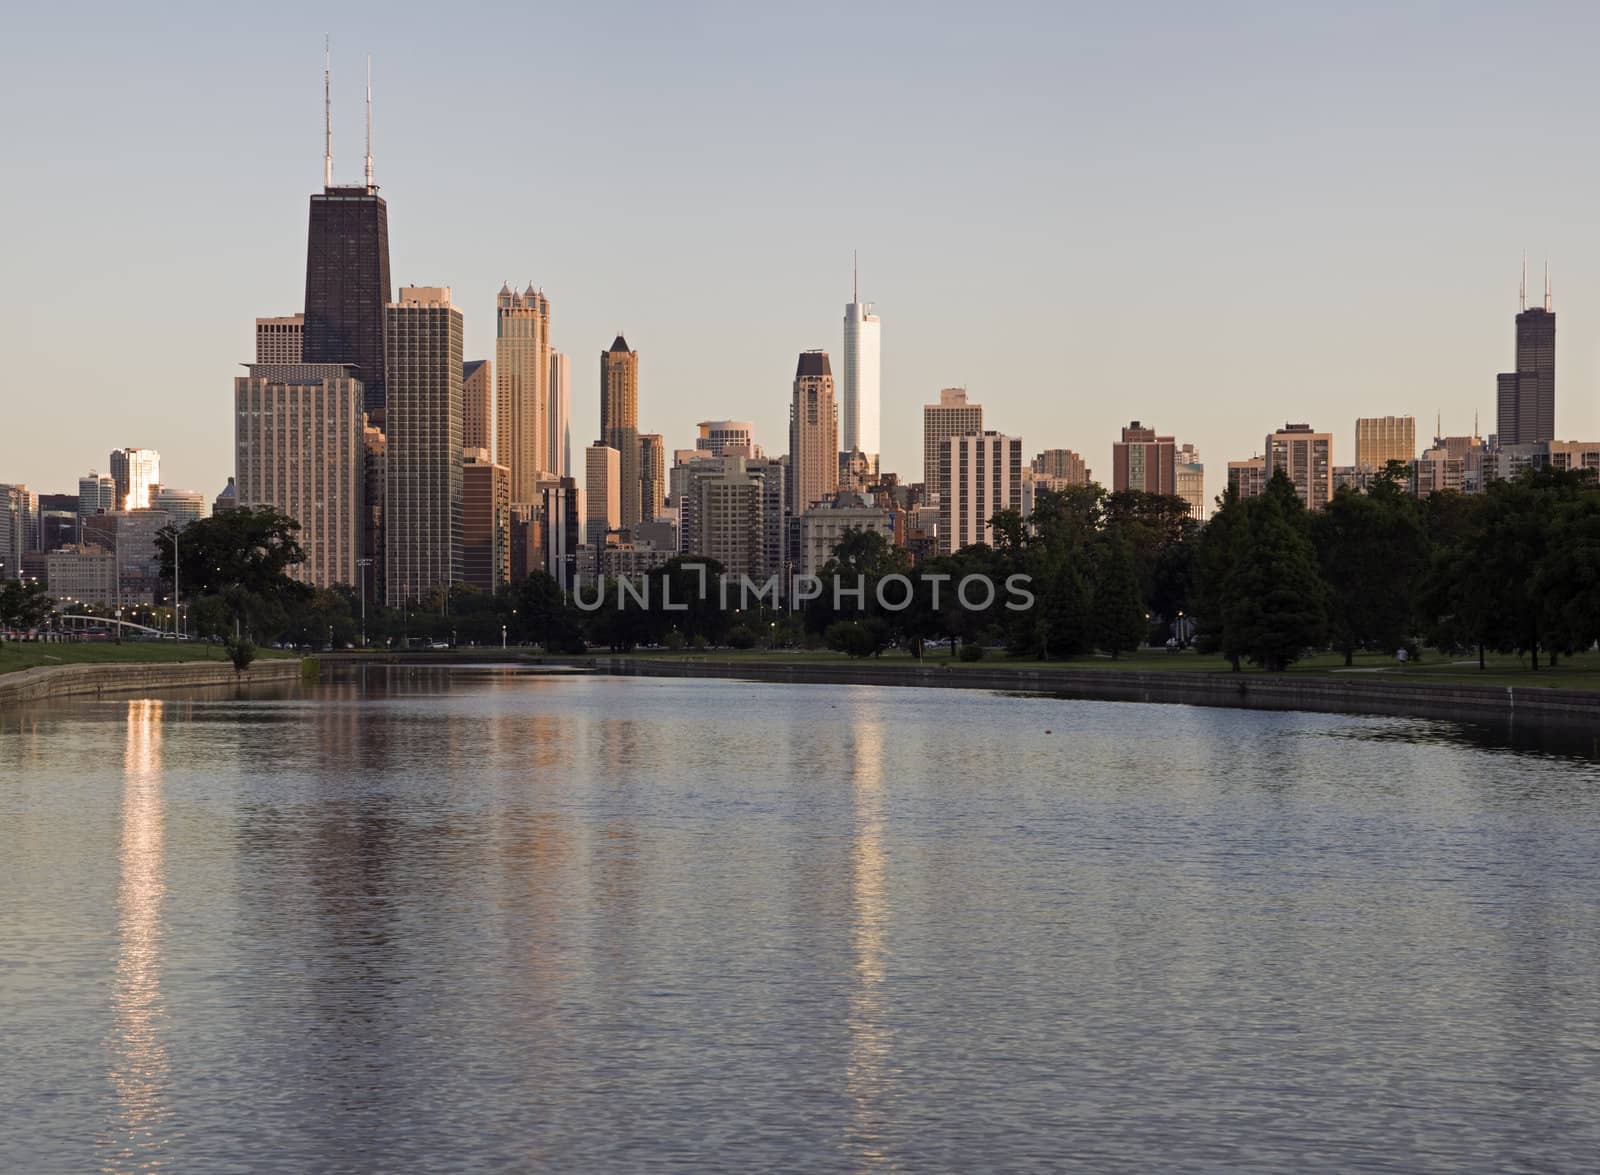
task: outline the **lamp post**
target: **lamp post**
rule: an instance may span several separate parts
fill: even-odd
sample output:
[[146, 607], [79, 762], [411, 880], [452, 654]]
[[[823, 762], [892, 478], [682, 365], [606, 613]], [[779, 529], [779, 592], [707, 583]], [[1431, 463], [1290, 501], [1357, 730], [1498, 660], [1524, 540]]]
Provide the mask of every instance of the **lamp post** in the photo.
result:
[[504, 623], [502, 626], [502, 650], [504, 651], [507, 647], [507, 627]]
[[366, 623], [366, 591], [367, 573], [366, 569], [372, 567], [373, 559], [369, 557], [363, 557], [356, 560], [360, 573], [361, 639], [360, 643], [363, 649], [367, 646]]

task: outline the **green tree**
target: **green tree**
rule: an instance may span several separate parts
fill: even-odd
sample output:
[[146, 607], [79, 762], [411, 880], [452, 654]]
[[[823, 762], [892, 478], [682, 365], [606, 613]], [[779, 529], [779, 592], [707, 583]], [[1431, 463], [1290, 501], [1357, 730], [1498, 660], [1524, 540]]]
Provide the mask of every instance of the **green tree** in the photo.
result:
[[1128, 540], [1119, 527], [1113, 526], [1103, 536], [1097, 553], [1092, 591], [1092, 627], [1095, 646], [1117, 660], [1123, 652], [1135, 651], [1148, 635], [1148, 622]]
[[1268, 671], [1281, 671], [1326, 639], [1325, 588], [1319, 572], [1315, 550], [1303, 530], [1303, 509], [1292, 484], [1280, 469], [1261, 496], [1248, 501], [1242, 560], [1235, 564], [1223, 584], [1224, 647], [1236, 648]]
[[1429, 556], [1416, 502], [1390, 478], [1383, 478], [1366, 495], [1342, 487], [1326, 507], [1312, 516], [1312, 536], [1318, 551], [1322, 574], [1328, 585], [1329, 638], [1349, 666], [1358, 647], [1393, 651], [1406, 641], [1415, 613], [1419, 587]]
[[1237, 672], [1245, 651], [1238, 641], [1236, 632], [1230, 631], [1226, 623], [1231, 579], [1245, 560], [1248, 524], [1247, 505], [1231, 486], [1217, 500], [1217, 508], [1201, 531], [1194, 558], [1194, 581], [1195, 645], [1200, 652], [1222, 654]]
[[38, 583], [32, 580], [6, 579], [0, 581], [0, 628], [32, 629], [42, 624], [54, 605], [54, 601]]

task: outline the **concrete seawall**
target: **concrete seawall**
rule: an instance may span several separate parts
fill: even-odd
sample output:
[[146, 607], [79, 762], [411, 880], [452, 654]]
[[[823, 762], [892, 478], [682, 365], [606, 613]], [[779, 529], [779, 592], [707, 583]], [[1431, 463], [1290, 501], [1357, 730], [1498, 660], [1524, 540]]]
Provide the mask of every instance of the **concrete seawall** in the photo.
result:
[[263, 659], [237, 675], [228, 661], [204, 661], [161, 663], [101, 663], [41, 667], [0, 676], [0, 707], [49, 698], [211, 686], [296, 681], [300, 675], [300, 662], [295, 659]]
[[959, 688], [1043, 693], [1088, 699], [1269, 709], [1393, 715], [1460, 720], [1502, 721], [1512, 718], [1564, 724], [1587, 724], [1600, 731], [1600, 692], [1465, 684], [1435, 684], [1221, 673], [1145, 673], [1107, 669], [1083, 670], [869, 663], [769, 663], [691, 656], [679, 659], [602, 656], [567, 659], [569, 663], [616, 675], [737, 678], [763, 681]]

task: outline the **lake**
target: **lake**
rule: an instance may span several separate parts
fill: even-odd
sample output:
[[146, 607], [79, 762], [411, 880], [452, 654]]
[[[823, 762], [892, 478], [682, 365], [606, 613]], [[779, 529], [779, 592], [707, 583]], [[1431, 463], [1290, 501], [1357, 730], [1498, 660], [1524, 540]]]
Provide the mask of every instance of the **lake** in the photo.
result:
[[794, 1171], [1567, 1170], [1595, 1166], [1600, 1149], [1600, 768], [1592, 757], [1505, 744], [1464, 726], [1417, 720], [1077, 701], [950, 690], [573, 676], [387, 667], [307, 685], [33, 705], [0, 716], [0, 1171]]

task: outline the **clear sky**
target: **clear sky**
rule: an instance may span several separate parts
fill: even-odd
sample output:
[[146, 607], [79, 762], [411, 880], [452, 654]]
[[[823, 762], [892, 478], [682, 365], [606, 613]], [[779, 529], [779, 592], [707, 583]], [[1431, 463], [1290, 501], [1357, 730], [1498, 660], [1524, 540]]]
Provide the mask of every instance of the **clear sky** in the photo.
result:
[[493, 297], [503, 279], [541, 284], [552, 299], [554, 344], [573, 355], [574, 447], [598, 431], [598, 357], [620, 326], [641, 356], [640, 427], [685, 448], [703, 417], [754, 418], [763, 446], [782, 453], [796, 352], [818, 346], [838, 354], [852, 247], [861, 250], [862, 291], [882, 315], [884, 466], [920, 477], [920, 405], [964, 383], [992, 426], [1023, 437], [1026, 450], [1074, 447], [1108, 483], [1112, 440], [1133, 417], [1200, 447], [1211, 491], [1285, 419], [1335, 431], [1335, 461], [1350, 462], [1356, 415], [1415, 414], [1419, 433], [1493, 428], [1494, 374], [1510, 365], [1519, 258], [1552, 255], [1558, 327], [1557, 435], [1600, 437], [1595, 398], [1600, 259], [1600, 12], [1586, 5], [1378, 4], [544, 4], [501, 8], [395, 2], [378, 5], [25, 5], [10, 13], [0, 46], [3, 278], [0, 288], [0, 479], [65, 493], [115, 445], [158, 447], [166, 483], [215, 494], [232, 470], [231, 379], [253, 355], [253, 317], [301, 309], [307, 196], [321, 184], [322, 35], [334, 41], [335, 182], [360, 180], [364, 53], [374, 53], [377, 178], [388, 201], [395, 284], [448, 284], [466, 315], [467, 358], [493, 357]]

